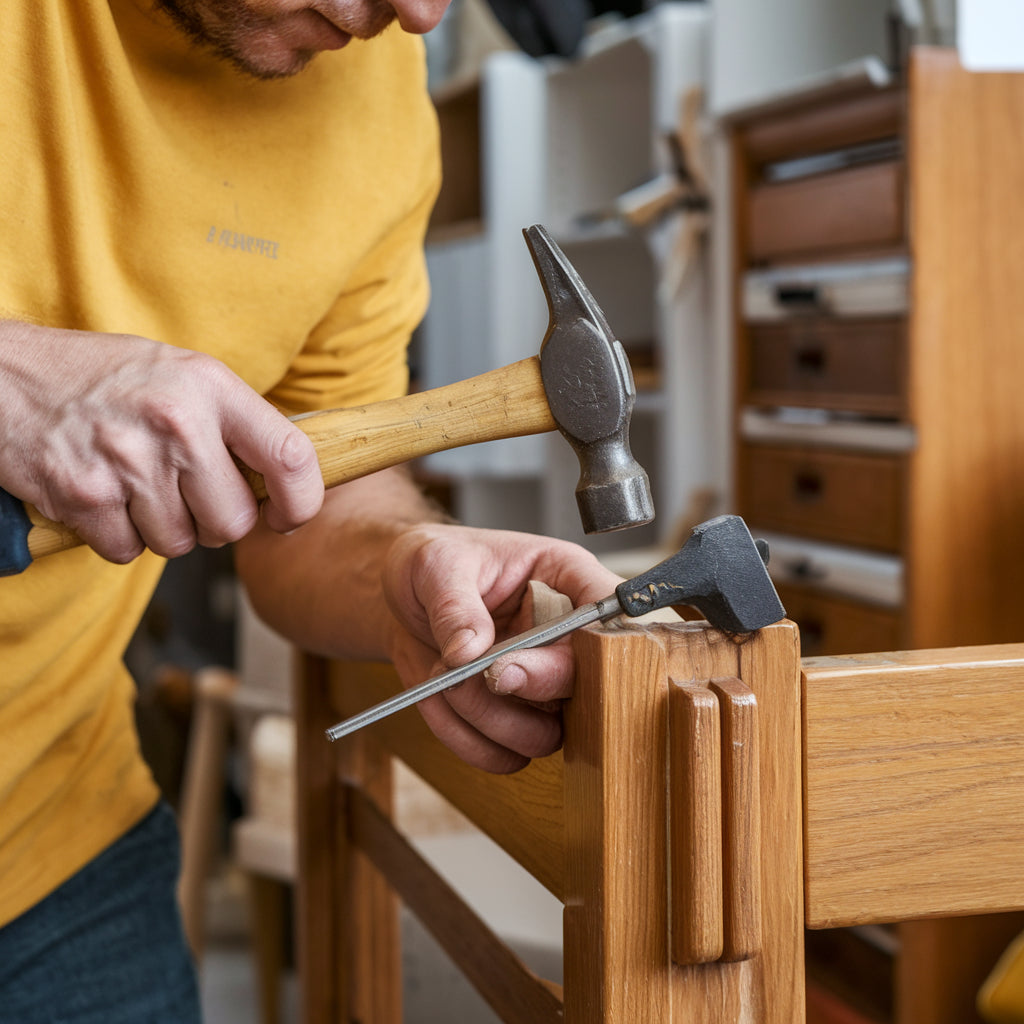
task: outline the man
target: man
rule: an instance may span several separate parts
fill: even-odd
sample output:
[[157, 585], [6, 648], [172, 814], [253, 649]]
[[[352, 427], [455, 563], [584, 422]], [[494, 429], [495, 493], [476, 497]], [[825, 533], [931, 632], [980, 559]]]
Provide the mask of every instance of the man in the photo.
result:
[[[236, 544], [238, 571], [261, 615], [294, 641], [324, 654], [390, 658], [408, 685], [479, 655], [495, 638], [523, 628], [521, 601], [528, 579], [542, 579], [578, 603], [603, 596], [617, 580], [574, 545], [447, 524], [397, 469], [324, 492], [310, 443], [284, 414], [388, 398], [406, 388], [405, 345], [427, 302], [422, 239], [439, 178], [436, 126], [425, 90], [421, 34], [440, 20], [445, 0], [10, 0], [0, 7], [5, 54], [0, 78], [0, 486], [78, 531], [90, 547], [43, 558], [0, 589], [0, 1021], [191, 1021], [197, 1019], [195, 985], [174, 907], [173, 824], [138, 753], [131, 722], [132, 687], [120, 658], [167, 559], [201, 545]], [[511, 771], [560, 745], [560, 720], [552, 704], [571, 688], [571, 654], [565, 644], [508, 657], [491, 672], [421, 706], [436, 736], [471, 763], [493, 771]], [[233, 459], [265, 475], [270, 499], [259, 510]]]

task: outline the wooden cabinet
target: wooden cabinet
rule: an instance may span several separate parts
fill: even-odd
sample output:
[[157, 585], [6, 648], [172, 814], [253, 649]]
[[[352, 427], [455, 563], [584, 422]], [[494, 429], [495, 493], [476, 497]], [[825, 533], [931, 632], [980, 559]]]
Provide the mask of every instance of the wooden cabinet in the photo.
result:
[[[735, 488], [737, 510], [772, 544], [771, 569], [789, 616], [799, 624], [804, 656], [1014, 642], [1024, 639], [1024, 196], [1024, 75], [967, 73], [948, 49], [914, 48], [904, 78], [878, 87], [868, 76], [822, 93], [804, 92], [734, 117], [730, 126], [734, 188]], [[863, 978], [854, 969], [864, 951], [863, 935], [843, 929], [808, 942], [808, 971], [872, 1019], [904, 1024], [961, 1024], [978, 1020], [972, 997], [1021, 922], [1016, 916], [902, 922], [884, 934], [892, 945]], [[808, 1021], [832, 1019], [811, 1000]]]
[[[913, 48], [904, 79], [878, 86], [867, 77], [821, 93], [807, 91], [733, 117], [736, 381], [735, 490], [737, 508], [755, 530], [780, 539], [787, 551], [786, 565], [773, 567], [814, 653], [851, 653], [879, 643], [905, 648], [1008, 642], [1024, 637], [1024, 530], [1024, 280], [1024, 75], [967, 73], [949, 49]], [[881, 590], [869, 580], [879, 563], [890, 578]], [[830, 569], [835, 561], [863, 565], [852, 575]], [[801, 576], [791, 568], [800, 563], [817, 567]], [[809, 543], [814, 558], [798, 554]]]

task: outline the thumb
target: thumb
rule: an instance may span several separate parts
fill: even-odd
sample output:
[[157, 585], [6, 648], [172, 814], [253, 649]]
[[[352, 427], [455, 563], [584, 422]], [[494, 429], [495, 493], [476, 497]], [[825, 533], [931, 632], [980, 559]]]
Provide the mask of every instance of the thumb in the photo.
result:
[[286, 532], [296, 528], [314, 517], [323, 505], [324, 486], [315, 449], [310, 439], [293, 423], [253, 391], [241, 405], [230, 412], [223, 426], [224, 440], [231, 451], [249, 467], [263, 476], [268, 497], [263, 507], [263, 519], [269, 527], [278, 532]]

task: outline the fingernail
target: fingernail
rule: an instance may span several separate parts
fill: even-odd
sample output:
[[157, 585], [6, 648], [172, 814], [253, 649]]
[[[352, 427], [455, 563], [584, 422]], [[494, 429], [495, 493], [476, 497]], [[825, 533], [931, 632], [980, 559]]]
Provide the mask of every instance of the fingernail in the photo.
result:
[[527, 679], [526, 672], [517, 664], [509, 664], [497, 670], [492, 665], [485, 673], [489, 687], [495, 694], [509, 695], [519, 691], [525, 684]]
[[453, 634], [445, 643], [441, 653], [443, 659], [447, 662], [450, 655], [457, 653], [459, 649], [472, 641], [476, 635], [475, 631], [471, 629], [462, 629]]

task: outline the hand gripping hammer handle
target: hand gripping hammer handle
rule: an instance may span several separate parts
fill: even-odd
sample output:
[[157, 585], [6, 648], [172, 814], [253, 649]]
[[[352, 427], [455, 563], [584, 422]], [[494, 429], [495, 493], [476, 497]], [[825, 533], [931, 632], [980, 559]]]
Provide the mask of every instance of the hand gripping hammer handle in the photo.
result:
[[785, 612], [767, 572], [767, 544], [752, 539], [743, 520], [736, 516], [721, 516], [696, 527], [683, 548], [653, 568], [619, 585], [614, 594], [496, 644], [475, 660], [430, 679], [326, 730], [327, 739], [336, 740], [452, 687], [487, 668], [503, 654], [527, 648], [547, 645], [578, 628], [622, 614], [634, 617], [672, 605], [693, 605], [703, 612], [713, 626], [735, 633], [747, 633], [782, 619]]

